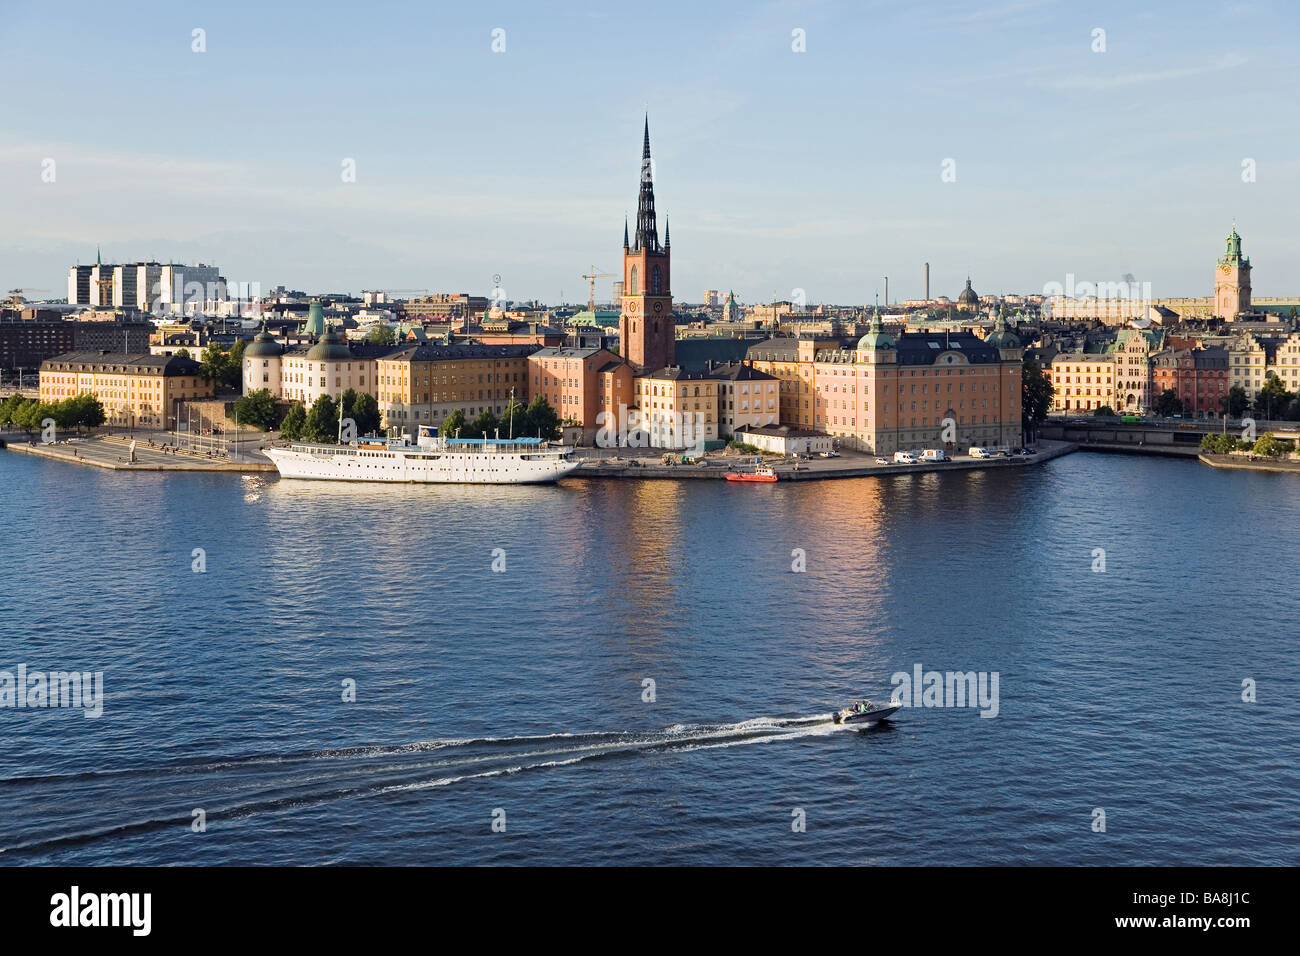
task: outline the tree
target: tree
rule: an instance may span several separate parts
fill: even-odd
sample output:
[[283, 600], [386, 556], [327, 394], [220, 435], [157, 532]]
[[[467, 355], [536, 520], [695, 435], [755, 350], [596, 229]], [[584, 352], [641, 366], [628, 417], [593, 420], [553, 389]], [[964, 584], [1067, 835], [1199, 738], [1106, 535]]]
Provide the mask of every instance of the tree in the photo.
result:
[[1103, 405], [1095, 409], [1093, 413], [1094, 417], [1114, 417], [1115, 413], [1112, 407], [1108, 405]]
[[286, 414], [280, 426], [280, 434], [285, 440], [294, 441], [301, 440], [306, 426], [306, 413], [302, 403], [294, 402]]
[[107, 419], [102, 403], [93, 393], [83, 393], [59, 404], [66, 406], [64, 414], [68, 423], [63, 427], [99, 427]]
[[175, 357], [179, 357], [188, 359], [192, 359], [192, 356], [190, 352], [187, 348], [182, 347], [175, 352]]
[[276, 415], [276, 404], [274, 398], [268, 389], [258, 389], [243, 396], [234, 403], [234, 413], [238, 422], [241, 426], [246, 424], [266, 430], [270, 429], [274, 423]]
[[1265, 432], [1256, 442], [1253, 448], [1254, 454], [1269, 457], [1278, 457], [1294, 448], [1294, 443], [1276, 438], [1271, 432]]
[[367, 393], [361, 393], [356, 396], [349, 416], [355, 421], [358, 435], [377, 434], [380, 428], [382, 419], [376, 397]]
[[237, 339], [227, 355], [227, 365], [223, 379], [223, 384], [228, 388], [239, 388], [242, 378], [242, 371], [243, 359], [246, 343], [244, 339]]
[[484, 408], [475, 419], [465, 429], [462, 437], [475, 438], [492, 438], [499, 427], [499, 421], [489, 408]]
[[7, 426], [13, 419], [14, 414], [20, 405], [26, 400], [21, 394], [15, 393], [0, 403], [0, 428]]
[[1051, 407], [1055, 389], [1036, 361], [1026, 356], [1022, 364], [1022, 431], [1024, 439], [1032, 441], [1036, 434], [1038, 428], [1046, 418]]
[[462, 410], [456, 409], [446, 416], [439, 429], [439, 437], [448, 438], [456, 437], [465, 427], [465, 417]]
[[559, 417], [544, 395], [538, 395], [530, 403], [525, 412], [526, 429], [517, 429], [516, 433], [521, 436], [538, 437], [547, 440], [553, 440], [559, 437], [560, 425]]
[[205, 349], [200, 360], [200, 374], [207, 382], [220, 382], [224, 380], [228, 364], [228, 355], [217, 342], [211, 342]]
[[1275, 375], [1270, 375], [1256, 397], [1256, 407], [1262, 411], [1265, 419], [1272, 419], [1275, 412], [1283, 412], [1288, 408], [1296, 396], [1286, 390], [1280, 378]]
[[527, 433], [522, 430], [527, 428], [526, 410], [524, 406], [513, 397], [508, 403], [505, 411], [500, 420], [500, 427], [506, 437], [521, 437]]
[[392, 345], [396, 343], [396, 332], [390, 325], [379, 323], [370, 328], [366, 335], [365, 342], [373, 344], [388, 345]]
[[20, 428], [29, 433], [39, 422], [38, 412], [41, 404], [35, 399], [22, 399], [11, 412], [10, 420], [14, 426]]
[[328, 395], [322, 395], [315, 400], [307, 414], [303, 436], [306, 441], [321, 443], [336, 442], [338, 433], [338, 407], [333, 399]]
[[1221, 402], [1224, 411], [1229, 417], [1240, 418], [1250, 405], [1250, 400], [1242, 385], [1232, 385], [1227, 395]]
[[1170, 417], [1181, 413], [1183, 409], [1183, 404], [1173, 389], [1166, 389], [1157, 397], [1154, 407], [1156, 414], [1161, 417]]

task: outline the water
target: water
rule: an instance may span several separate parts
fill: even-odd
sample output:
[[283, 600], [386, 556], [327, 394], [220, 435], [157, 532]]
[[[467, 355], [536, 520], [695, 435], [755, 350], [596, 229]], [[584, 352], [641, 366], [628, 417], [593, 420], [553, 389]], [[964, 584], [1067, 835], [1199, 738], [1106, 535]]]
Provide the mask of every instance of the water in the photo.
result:
[[[1294, 555], [1300, 542], [1300, 484], [1291, 476], [1216, 471], [1191, 462], [1078, 454], [1033, 469], [735, 487], [722, 482], [570, 481], [552, 488], [424, 488], [304, 483], [224, 475], [117, 474], [0, 452], [4, 531], [0, 552], [0, 668], [103, 670], [106, 699], [98, 720], [72, 710], [0, 710], [0, 863], [305, 863], [1298, 864], [1300, 756]], [[977, 709], [910, 708], [876, 731], [835, 727], [828, 714], [856, 696], [888, 697], [891, 674], [925, 669], [999, 672], [999, 716], [981, 719]], [[1240, 701], [1244, 678], [1257, 681], [1258, 703]], [[807, 572], [791, 572], [792, 549], [806, 551]], [[1093, 548], [1105, 548], [1106, 573], [1092, 573]], [[206, 573], [191, 571], [194, 548], [206, 550]], [[1092, 832], [1094, 808], [1106, 811], [1106, 833]], [[208, 830], [192, 832], [193, 810], [202, 808]], [[343, 702], [344, 680], [356, 681], [356, 702]], [[642, 701], [644, 679], [655, 681], [655, 702]], [[505, 572], [493, 573], [494, 548], [504, 550]], [[792, 832], [795, 810], [803, 810], [807, 832]], [[494, 811], [504, 811], [505, 833], [492, 832]]]

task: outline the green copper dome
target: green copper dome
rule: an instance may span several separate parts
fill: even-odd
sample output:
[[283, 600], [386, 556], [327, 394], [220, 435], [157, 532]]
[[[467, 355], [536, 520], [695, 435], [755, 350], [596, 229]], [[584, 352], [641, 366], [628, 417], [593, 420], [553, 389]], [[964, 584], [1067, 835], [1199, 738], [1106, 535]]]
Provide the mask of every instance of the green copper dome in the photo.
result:
[[306, 354], [306, 359], [310, 361], [324, 361], [331, 362], [351, 360], [353, 356], [350, 350], [331, 329], [325, 333], [317, 343], [310, 348]]
[[245, 349], [244, 357], [279, 357], [283, 352], [283, 348], [263, 325], [262, 329], [254, 338], [252, 343]]
[[884, 331], [878, 308], [873, 313], [873, 317], [868, 333], [860, 338], [857, 346], [858, 350], [869, 351], [880, 349], [891, 349], [896, 347], [896, 341]]
[[999, 305], [997, 318], [995, 324], [994, 330], [986, 339], [986, 343], [996, 348], [1003, 349], [1019, 349], [1022, 344], [1017, 336], [1009, 330], [1004, 316]]

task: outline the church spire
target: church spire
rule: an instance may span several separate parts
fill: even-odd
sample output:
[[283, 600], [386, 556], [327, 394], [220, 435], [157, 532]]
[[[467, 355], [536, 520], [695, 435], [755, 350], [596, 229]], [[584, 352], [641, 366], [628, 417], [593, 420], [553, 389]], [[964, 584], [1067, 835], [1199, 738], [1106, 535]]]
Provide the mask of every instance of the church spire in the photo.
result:
[[624, 251], [629, 249], [629, 236], [628, 221], [626, 215], [625, 218], [624, 247]]
[[645, 123], [641, 179], [638, 203], [638, 222], [635, 239], [635, 249], [655, 253], [662, 252], [658, 239], [654, 200], [652, 169], [647, 113]]
[[670, 235], [668, 218], [666, 215], [665, 220], [665, 233], [664, 248], [666, 249], [670, 247]]

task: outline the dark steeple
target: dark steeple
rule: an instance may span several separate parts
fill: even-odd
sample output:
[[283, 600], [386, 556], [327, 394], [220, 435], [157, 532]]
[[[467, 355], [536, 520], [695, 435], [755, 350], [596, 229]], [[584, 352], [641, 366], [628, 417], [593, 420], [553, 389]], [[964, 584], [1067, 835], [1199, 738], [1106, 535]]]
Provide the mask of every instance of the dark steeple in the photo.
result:
[[624, 245], [624, 249], [627, 250], [629, 249], [629, 238], [628, 221], [625, 215], [625, 224]]
[[638, 205], [638, 223], [635, 239], [635, 249], [656, 253], [662, 251], [658, 241], [653, 188], [650, 146], [647, 114], [645, 124], [641, 178]]
[[664, 248], [666, 249], [670, 247], [670, 239], [669, 222], [666, 214], [665, 221], [665, 233]]

